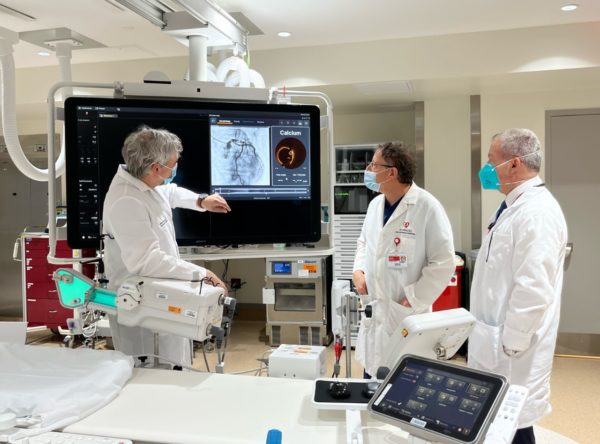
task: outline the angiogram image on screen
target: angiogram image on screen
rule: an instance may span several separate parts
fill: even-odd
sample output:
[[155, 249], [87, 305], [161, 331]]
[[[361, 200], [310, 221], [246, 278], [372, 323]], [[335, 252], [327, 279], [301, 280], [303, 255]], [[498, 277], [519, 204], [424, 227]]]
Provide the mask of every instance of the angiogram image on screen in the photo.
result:
[[264, 186], [270, 184], [270, 158], [269, 127], [264, 127], [211, 125], [211, 180], [212, 186]]

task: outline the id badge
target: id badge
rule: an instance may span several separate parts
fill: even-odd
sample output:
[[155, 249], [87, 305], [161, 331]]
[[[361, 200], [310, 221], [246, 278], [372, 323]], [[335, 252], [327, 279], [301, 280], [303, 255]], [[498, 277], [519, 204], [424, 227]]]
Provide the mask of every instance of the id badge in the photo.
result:
[[387, 256], [387, 267], [393, 269], [399, 269], [406, 268], [408, 264], [407, 256], [402, 253], [389, 253]]

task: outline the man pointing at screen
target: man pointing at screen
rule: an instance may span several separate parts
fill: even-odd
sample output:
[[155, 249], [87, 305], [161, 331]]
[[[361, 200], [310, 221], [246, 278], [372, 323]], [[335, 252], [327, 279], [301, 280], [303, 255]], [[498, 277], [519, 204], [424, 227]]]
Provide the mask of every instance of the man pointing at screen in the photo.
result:
[[[225, 284], [211, 271], [181, 259], [176, 241], [172, 212], [172, 208], [185, 208], [193, 210], [225, 213], [232, 211], [225, 199], [217, 194], [198, 194], [171, 183], [175, 176], [182, 147], [180, 138], [169, 131], [142, 126], [126, 138], [122, 150], [125, 165], [120, 165], [106, 195], [103, 210], [103, 233], [105, 237], [105, 260], [109, 289], [116, 291], [126, 278], [132, 275], [185, 280], [192, 280], [195, 274], [201, 279], [227, 290]], [[152, 354], [154, 350], [154, 338], [152, 331], [138, 327], [127, 327], [117, 324], [116, 319], [111, 319], [111, 330], [115, 349], [131, 355]], [[192, 364], [192, 345], [189, 339], [173, 335], [160, 334], [159, 343], [162, 356], [178, 363]]]

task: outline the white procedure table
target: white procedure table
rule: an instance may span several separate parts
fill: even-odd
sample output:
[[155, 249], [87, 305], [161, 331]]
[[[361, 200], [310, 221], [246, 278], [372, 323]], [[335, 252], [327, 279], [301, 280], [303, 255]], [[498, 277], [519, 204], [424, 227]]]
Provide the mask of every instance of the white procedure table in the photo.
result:
[[[114, 401], [86, 418], [65, 428], [65, 432], [119, 437], [144, 442], [211, 444], [232, 443], [265, 443], [268, 430], [274, 428], [282, 431], [283, 444], [346, 444], [346, 423], [344, 411], [317, 410], [311, 404], [314, 381], [221, 374], [213, 374], [146, 369], [134, 369], [133, 377]], [[371, 419], [366, 411], [362, 413], [364, 429], [364, 443], [380, 443], [392, 435], [395, 443], [404, 443], [404, 433], [396, 428]]]

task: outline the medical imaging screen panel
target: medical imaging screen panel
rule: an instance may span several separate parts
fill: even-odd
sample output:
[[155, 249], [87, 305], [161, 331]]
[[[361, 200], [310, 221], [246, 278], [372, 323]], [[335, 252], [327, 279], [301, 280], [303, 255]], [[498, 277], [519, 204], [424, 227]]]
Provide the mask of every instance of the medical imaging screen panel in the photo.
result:
[[229, 200], [244, 199], [260, 200], [281, 199], [310, 199], [311, 184], [310, 169], [310, 120], [308, 115], [282, 116], [275, 114], [258, 118], [247, 116], [224, 113], [220, 115], [210, 116], [211, 150], [211, 192], [218, 192]]
[[67, 182], [68, 242], [74, 248], [97, 247], [99, 242], [104, 198], [119, 165], [124, 163], [121, 152], [125, 138], [142, 125], [170, 131], [180, 137], [183, 148], [174, 183], [198, 193], [220, 193], [229, 201], [232, 211], [226, 215], [174, 209], [174, 221], [178, 244], [183, 245], [212, 245], [283, 242], [314, 242], [320, 238], [320, 186], [319, 153], [320, 149], [319, 110], [316, 106], [220, 102], [180, 101], [157, 99], [150, 100], [74, 97], [67, 100], [65, 106]]

